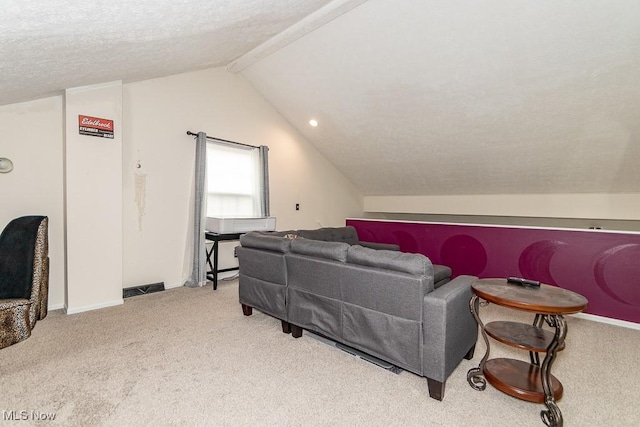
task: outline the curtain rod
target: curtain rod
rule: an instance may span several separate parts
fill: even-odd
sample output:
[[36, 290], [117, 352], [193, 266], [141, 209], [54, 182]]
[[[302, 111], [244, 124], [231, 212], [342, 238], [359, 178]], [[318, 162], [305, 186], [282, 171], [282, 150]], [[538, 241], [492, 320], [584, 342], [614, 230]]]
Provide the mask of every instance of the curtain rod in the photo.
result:
[[[207, 139], [209, 139], [232, 144], [253, 148], [260, 148], [257, 146], [251, 145], [238, 142], [219, 138], [214, 137], [206, 136]], [[190, 136], [195, 136], [196, 138], [198, 134], [187, 130], [186, 134]]]

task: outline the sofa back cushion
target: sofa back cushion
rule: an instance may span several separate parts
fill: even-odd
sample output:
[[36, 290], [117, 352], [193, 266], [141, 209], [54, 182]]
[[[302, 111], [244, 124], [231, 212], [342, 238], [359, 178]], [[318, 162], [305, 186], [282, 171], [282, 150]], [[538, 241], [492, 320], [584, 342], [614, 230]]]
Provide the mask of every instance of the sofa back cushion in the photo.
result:
[[357, 245], [349, 247], [347, 258], [347, 262], [354, 264], [391, 270], [416, 275], [423, 276], [427, 274], [428, 268], [431, 264], [430, 260], [425, 256], [421, 254], [405, 253], [397, 251], [383, 250], [377, 250]]
[[267, 250], [276, 252], [285, 253], [289, 252], [290, 248], [291, 240], [280, 236], [257, 232], [250, 232], [240, 237], [240, 244], [244, 247]]
[[303, 238], [298, 238], [290, 241], [291, 251], [293, 253], [343, 262], [346, 262], [347, 258], [347, 252], [350, 246], [346, 243], [342, 242], [324, 241], [320, 241]]
[[325, 227], [313, 230], [299, 230], [295, 233], [304, 238], [321, 241], [342, 242], [353, 245], [358, 243], [358, 237], [356, 229], [352, 226], [348, 226], [344, 227]]

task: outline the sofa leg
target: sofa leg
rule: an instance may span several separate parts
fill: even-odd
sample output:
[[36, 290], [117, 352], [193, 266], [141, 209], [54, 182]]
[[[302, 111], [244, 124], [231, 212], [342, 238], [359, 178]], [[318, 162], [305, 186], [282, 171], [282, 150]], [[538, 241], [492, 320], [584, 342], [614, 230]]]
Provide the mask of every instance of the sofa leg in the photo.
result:
[[251, 316], [252, 314], [252, 307], [248, 306], [244, 304], [241, 304], [243, 313], [246, 316]]
[[291, 333], [291, 324], [283, 320], [281, 320], [282, 328], [283, 333], [287, 334]]
[[469, 350], [465, 356], [463, 357], [468, 360], [472, 360], [474, 354], [475, 348], [475, 343]]
[[300, 338], [302, 335], [302, 331], [304, 330], [300, 327], [292, 324], [290, 325], [291, 329], [291, 333], [294, 338]]
[[427, 378], [428, 388], [430, 397], [439, 401], [443, 401], [442, 400], [444, 396], [445, 386], [445, 381], [441, 382], [434, 380], [430, 378]]

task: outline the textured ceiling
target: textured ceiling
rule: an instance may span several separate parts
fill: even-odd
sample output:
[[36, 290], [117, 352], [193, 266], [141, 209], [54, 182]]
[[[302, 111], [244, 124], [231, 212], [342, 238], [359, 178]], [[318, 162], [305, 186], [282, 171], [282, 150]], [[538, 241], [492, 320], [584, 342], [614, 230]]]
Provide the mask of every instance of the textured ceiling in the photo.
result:
[[[370, 0], [240, 72], [293, 124], [326, 155], [364, 195], [494, 194], [618, 192], [640, 192], [640, 4], [637, 0], [533, 1], [492, 0], [480, 2], [408, 0], [396, 1]], [[306, 124], [312, 116], [321, 124], [315, 129]]]
[[128, 82], [164, 76], [192, 70], [226, 65], [326, 4], [331, 0], [129, 0], [3, 0], [0, 15], [0, 105], [8, 104], [56, 94], [67, 88], [118, 80]]
[[[640, 192], [640, 2], [636, 0], [542, 0], [538, 1], [488, 0], [480, 2], [459, 0], [112, 0], [4, 0], [0, 17], [0, 106], [61, 93], [66, 88], [118, 80], [129, 82], [222, 65], [243, 75], [365, 195], [387, 195]], [[321, 122], [316, 129], [306, 125], [312, 116]]]

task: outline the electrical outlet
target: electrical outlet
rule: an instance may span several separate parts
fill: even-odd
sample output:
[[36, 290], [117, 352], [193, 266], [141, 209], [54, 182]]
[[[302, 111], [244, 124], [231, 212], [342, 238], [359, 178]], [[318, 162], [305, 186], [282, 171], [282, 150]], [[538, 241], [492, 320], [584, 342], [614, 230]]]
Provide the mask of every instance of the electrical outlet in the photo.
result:
[[295, 208], [296, 211], [299, 211], [300, 209], [300, 204], [298, 203], [296, 203]]

